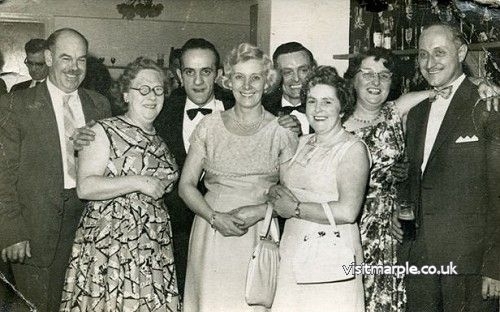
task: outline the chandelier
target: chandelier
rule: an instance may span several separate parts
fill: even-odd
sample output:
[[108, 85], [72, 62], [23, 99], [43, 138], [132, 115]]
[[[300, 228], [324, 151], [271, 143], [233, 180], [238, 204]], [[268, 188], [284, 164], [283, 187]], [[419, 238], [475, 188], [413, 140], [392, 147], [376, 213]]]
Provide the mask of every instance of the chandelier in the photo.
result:
[[155, 17], [159, 16], [164, 8], [163, 4], [159, 3], [155, 4], [152, 0], [126, 0], [125, 2], [121, 3], [116, 6], [118, 11], [122, 16], [122, 18], [131, 20], [137, 15], [143, 18], [150, 17]]

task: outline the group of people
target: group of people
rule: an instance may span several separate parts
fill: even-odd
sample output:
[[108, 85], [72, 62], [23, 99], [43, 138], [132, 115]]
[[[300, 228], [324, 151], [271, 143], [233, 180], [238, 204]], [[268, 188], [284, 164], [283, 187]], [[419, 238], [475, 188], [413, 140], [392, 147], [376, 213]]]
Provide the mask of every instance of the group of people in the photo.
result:
[[[406, 94], [393, 101], [387, 101], [392, 81], [397, 78], [397, 63], [391, 52], [377, 47], [353, 59], [343, 78], [332, 66], [317, 66], [312, 53], [297, 41], [278, 46], [271, 59], [259, 47], [246, 43], [238, 44], [221, 63], [217, 49], [205, 39], [189, 39], [181, 49], [178, 76], [183, 88], [165, 100], [165, 71], [154, 62], [142, 56], [127, 66], [118, 83], [127, 112], [113, 118], [105, 97], [80, 87], [86, 72], [87, 39], [73, 28], [59, 29], [49, 36], [43, 55], [49, 74], [43, 83], [0, 97], [0, 249], [3, 260], [11, 264], [16, 288], [41, 311], [267, 311], [263, 306], [249, 306], [244, 299], [247, 268], [269, 204], [285, 223], [280, 245], [280, 261], [273, 311], [496, 311], [500, 293], [500, 166], [500, 115], [479, 99], [498, 91], [498, 87], [472, 84], [461, 69], [468, 49], [457, 30], [445, 24], [427, 26], [420, 36], [418, 60], [421, 73], [433, 89]], [[454, 262], [459, 275], [430, 275], [356, 275], [343, 281], [314, 284], [296, 283], [294, 260], [304, 236], [327, 229], [331, 212], [341, 237], [354, 249], [356, 264], [393, 265], [406, 262], [421, 266]], [[418, 227], [415, 240], [400, 241], [403, 234], [396, 216], [402, 199], [413, 203]]]

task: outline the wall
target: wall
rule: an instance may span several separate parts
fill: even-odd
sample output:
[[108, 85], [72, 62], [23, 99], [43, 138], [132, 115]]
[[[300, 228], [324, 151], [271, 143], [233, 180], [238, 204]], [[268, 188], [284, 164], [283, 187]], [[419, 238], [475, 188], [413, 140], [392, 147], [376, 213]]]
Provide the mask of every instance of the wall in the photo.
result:
[[259, 45], [271, 52], [281, 44], [290, 41], [298, 41], [311, 50], [319, 64], [336, 66], [340, 73], [344, 72], [348, 64], [346, 60], [333, 60], [333, 54], [344, 54], [349, 52], [349, 22], [350, 4], [349, 0], [268, 0], [258, 0], [259, 6], [263, 5], [265, 12], [262, 18], [265, 26], [268, 22], [271, 28], [269, 33], [264, 29], [258, 33]]
[[145, 19], [137, 17], [133, 20], [124, 20], [116, 9], [116, 4], [123, 2], [119, 0], [6, 0], [0, 7], [0, 18], [8, 16], [38, 17], [42, 16], [49, 19], [47, 33], [61, 27], [72, 27], [82, 32], [90, 40], [90, 52], [100, 57], [105, 57], [105, 63], [110, 66], [110, 57], [116, 57], [116, 65], [125, 65], [136, 57], [142, 55], [156, 59], [158, 53], [164, 53], [167, 62], [170, 47], [180, 47], [188, 39], [192, 37], [203, 37], [214, 43], [223, 56], [234, 46], [241, 42], [249, 40], [249, 8], [253, 1], [243, 0], [155, 0], [156, 3], [163, 3], [164, 9], [159, 17]]

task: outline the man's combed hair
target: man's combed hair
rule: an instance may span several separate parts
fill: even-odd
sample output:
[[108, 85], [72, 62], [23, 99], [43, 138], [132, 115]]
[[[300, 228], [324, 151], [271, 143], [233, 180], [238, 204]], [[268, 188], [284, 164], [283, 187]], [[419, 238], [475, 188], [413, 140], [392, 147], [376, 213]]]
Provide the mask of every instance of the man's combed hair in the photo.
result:
[[431, 27], [438, 26], [442, 27], [446, 29], [451, 33], [452, 39], [455, 44], [456, 48], [458, 48], [464, 44], [468, 44], [464, 36], [457, 27], [441, 22], [440, 23], [436, 23], [430, 24], [424, 27], [424, 31]]
[[217, 50], [213, 44], [205, 39], [201, 38], [193, 38], [186, 41], [186, 42], [181, 48], [180, 59], [181, 67], [183, 67], [183, 57], [186, 52], [190, 50], [199, 49], [209, 50], [213, 52], [215, 56], [216, 62], [216, 67], [218, 70], [221, 66], [220, 61], [220, 56]]
[[40, 52], [43, 52], [46, 48], [47, 50], [47, 44], [46, 40], [38, 38], [36, 38], [29, 40], [25, 45], [25, 50], [26, 54], [32, 54]]
[[310, 60], [311, 65], [315, 67], [317, 64], [311, 51], [298, 42], [289, 42], [281, 45], [277, 47], [272, 57], [273, 62], [276, 66], [277, 60], [280, 55], [303, 51], [306, 53]]
[[55, 31], [48, 37], [46, 41], [47, 47], [48, 49], [52, 49], [55, 45], [59, 36], [63, 33], [65, 32], [69, 32], [74, 34], [80, 37], [83, 41], [87, 50], [88, 50], [89, 44], [87, 39], [81, 33], [76, 30], [72, 28], [62, 28]]

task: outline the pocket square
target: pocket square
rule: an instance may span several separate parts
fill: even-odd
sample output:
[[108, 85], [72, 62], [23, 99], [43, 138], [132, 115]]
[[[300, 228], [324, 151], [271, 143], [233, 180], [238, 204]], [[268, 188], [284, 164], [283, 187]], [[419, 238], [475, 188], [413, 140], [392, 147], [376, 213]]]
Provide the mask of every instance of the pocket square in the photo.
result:
[[456, 143], [466, 143], [479, 141], [479, 138], [475, 135], [471, 136], [464, 136], [466, 137], [461, 136], [454, 142]]

